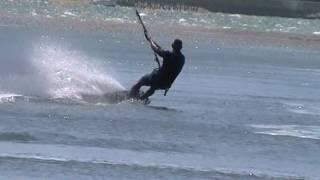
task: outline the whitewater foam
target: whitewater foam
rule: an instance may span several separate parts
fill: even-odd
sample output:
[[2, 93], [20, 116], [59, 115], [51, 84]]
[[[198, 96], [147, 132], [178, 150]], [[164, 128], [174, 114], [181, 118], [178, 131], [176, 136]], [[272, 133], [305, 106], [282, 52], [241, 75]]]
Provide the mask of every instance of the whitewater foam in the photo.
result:
[[14, 94], [9, 94], [3, 93], [5, 94], [0, 93], [0, 103], [4, 103], [15, 102], [16, 97], [20, 95]]
[[46, 41], [40, 41], [33, 44], [33, 49], [29, 56], [31, 56], [22, 58], [21, 63], [7, 61], [1, 62], [0, 66], [1, 66], [8, 71], [10, 75], [4, 73], [0, 74], [0, 80], [1, 84], [0, 89], [0, 101], [11, 101], [14, 97], [18, 95], [48, 98], [66, 98], [79, 99], [82, 93], [95, 94], [101, 94], [125, 89], [120, 83], [110, 76], [98, 61], [97, 59], [90, 58], [81, 52], [66, 47], [60, 44], [57, 44]]
[[319, 126], [312, 126], [292, 125], [250, 125], [250, 127], [254, 128], [256, 133], [261, 134], [265, 134], [275, 136], [288, 136], [300, 138], [313, 139], [318, 140], [320, 139], [320, 135]]

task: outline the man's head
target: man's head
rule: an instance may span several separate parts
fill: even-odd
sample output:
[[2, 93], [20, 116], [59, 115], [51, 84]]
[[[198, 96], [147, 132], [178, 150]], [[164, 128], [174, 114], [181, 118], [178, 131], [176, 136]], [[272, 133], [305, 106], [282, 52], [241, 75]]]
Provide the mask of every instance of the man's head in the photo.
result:
[[179, 39], [175, 39], [173, 43], [172, 42], [172, 47], [174, 51], [178, 52], [181, 51], [181, 50], [183, 46], [182, 41]]

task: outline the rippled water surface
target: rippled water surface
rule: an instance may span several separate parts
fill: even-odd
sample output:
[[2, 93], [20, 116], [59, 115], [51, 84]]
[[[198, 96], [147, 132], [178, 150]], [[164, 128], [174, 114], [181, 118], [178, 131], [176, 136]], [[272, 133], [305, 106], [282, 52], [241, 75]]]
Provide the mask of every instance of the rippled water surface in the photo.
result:
[[[58, 5], [42, 1], [2, 0], [0, 5], [0, 179], [188, 179], [319, 179], [320, 157], [320, 98], [319, 94], [320, 82], [319, 20], [310, 20], [232, 15], [203, 12], [151, 10], [141, 10], [141, 14], [155, 40], [167, 50], [172, 40], [179, 36], [184, 42], [185, 68], [165, 98], [160, 90], [153, 96], [149, 105], [133, 101], [126, 101], [115, 104], [99, 97], [103, 94], [127, 89], [143, 75], [157, 66], [136, 20], [134, 9], [123, 7], [106, 7], [87, 4]], [[93, 102], [83, 98], [82, 94], [93, 94], [97, 98]]]

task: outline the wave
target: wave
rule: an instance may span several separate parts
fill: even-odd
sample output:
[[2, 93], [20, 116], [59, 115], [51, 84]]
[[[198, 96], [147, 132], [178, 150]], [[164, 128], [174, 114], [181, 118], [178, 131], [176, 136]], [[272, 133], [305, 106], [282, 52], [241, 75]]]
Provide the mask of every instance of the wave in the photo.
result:
[[251, 125], [249, 126], [255, 129], [255, 133], [262, 134], [270, 135], [275, 136], [289, 136], [298, 138], [309, 139], [320, 140], [320, 127], [318, 126], [313, 126], [295, 125]]
[[68, 164], [74, 166], [72, 167], [79, 165], [83, 168], [83, 165], [88, 163], [99, 166], [103, 166], [105, 168], [115, 168], [121, 171], [127, 171], [128, 169], [132, 169], [135, 171], [142, 171], [146, 172], [150, 171], [154, 173], [155, 172], [167, 172], [175, 174], [181, 174], [189, 178], [185, 179], [192, 179], [192, 177], [196, 176], [196, 179], [202, 178], [207, 179], [215, 179], [224, 180], [237, 179], [242, 180], [240, 179], [247, 180], [262, 180], [266, 179], [267, 180], [271, 179], [286, 180], [302, 180], [303, 178], [296, 177], [290, 176], [280, 176], [257, 175], [250, 173], [238, 173], [230, 171], [224, 170], [202, 170], [190, 168], [173, 166], [171, 165], [143, 165], [136, 163], [131, 164], [129, 163], [117, 163], [105, 161], [106, 162], [97, 162], [99, 161], [88, 162], [69, 160], [60, 158], [56, 158], [36, 156], [30, 156], [21, 155], [14, 157], [6, 156], [0, 157], [3, 162], [10, 161], [16, 161], [20, 162], [21, 160], [32, 161], [33, 164], [38, 163], [45, 163], [64, 164], [64, 165]]
[[55, 143], [67, 145], [84, 146], [91, 146], [105, 148], [111, 148], [131, 150], [140, 151], [145, 151], [168, 152], [191, 152], [193, 148], [194, 148], [192, 144], [178, 143], [172, 143], [161, 141], [156, 141], [142, 140], [132, 139], [110, 138], [95, 138], [81, 137], [68, 134], [54, 133], [46, 132], [42, 131], [28, 132], [12, 132], [2, 131], [0, 134], [0, 142], [13, 142], [30, 143], [34, 143], [55, 144]]
[[125, 89], [117, 80], [116, 80], [107, 73], [108, 71], [107, 67], [103, 68], [101, 61], [88, 57], [81, 52], [70, 49], [61, 45], [52, 43], [45, 40], [43, 40], [33, 43], [31, 50], [30, 48], [22, 49], [27, 52], [22, 52], [18, 53], [18, 57], [16, 54], [21, 48], [16, 51], [11, 50], [4, 55], [1, 55], [0, 68], [0, 102], [12, 102], [18, 99], [81, 99], [81, 94], [97, 94], [97, 95]]
[[166, 170], [172, 172], [179, 172], [185, 174], [191, 174], [203, 175], [209, 177], [215, 177], [225, 179], [270, 179], [274, 178], [281, 179], [302, 179], [294, 176], [274, 176], [257, 173], [253, 173], [246, 171], [238, 171], [216, 168], [216, 169], [207, 164], [209, 161], [198, 155], [178, 153], [173, 154], [154, 152], [140, 152], [115, 149], [108, 149], [89, 147], [82, 147], [80, 148], [75, 146], [61, 145], [25, 144], [20, 143], [0, 143], [1, 147], [0, 152], [0, 159], [14, 159], [37, 160], [43, 162], [70, 163], [75, 164], [80, 163], [115, 166], [116, 167], [120, 167], [149, 170], [153, 171]]
[[32, 136], [27, 133], [23, 133], [7, 132], [1, 132], [0, 135], [0, 141], [18, 141], [25, 142], [32, 141], [36, 140], [36, 138]]

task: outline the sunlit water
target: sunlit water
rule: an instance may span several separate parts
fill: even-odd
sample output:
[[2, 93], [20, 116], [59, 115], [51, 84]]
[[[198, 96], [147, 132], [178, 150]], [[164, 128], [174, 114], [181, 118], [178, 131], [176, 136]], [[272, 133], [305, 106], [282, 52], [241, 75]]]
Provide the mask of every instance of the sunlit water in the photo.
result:
[[183, 51], [186, 57], [186, 66], [166, 98], [161, 91], [152, 96], [150, 106], [128, 101], [113, 105], [107, 102], [90, 103], [81, 98], [82, 93], [100, 95], [104, 93], [127, 89], [141, 76], [156, 67], [152, 53], [143, 38], [141, 28], [136, 22], [134, 9], [119, 7], [114, 8], [91, 5], [60, 6], [38, 1], [0, 1], [0, 173], [2, 179], [194, 179], [319, 179], [320, 160], [319, 156], [320, 148], [320, 95], [319, 45], [317, 33], [320, 29], [318, 20], [309, 20], [218, 14], [203, 12], [185, 12], [154, 10], [140, 10], [154, 38], [165, 48], [169, 48], [172, 40], [177, 37], [183, 39], [185, 45]]

